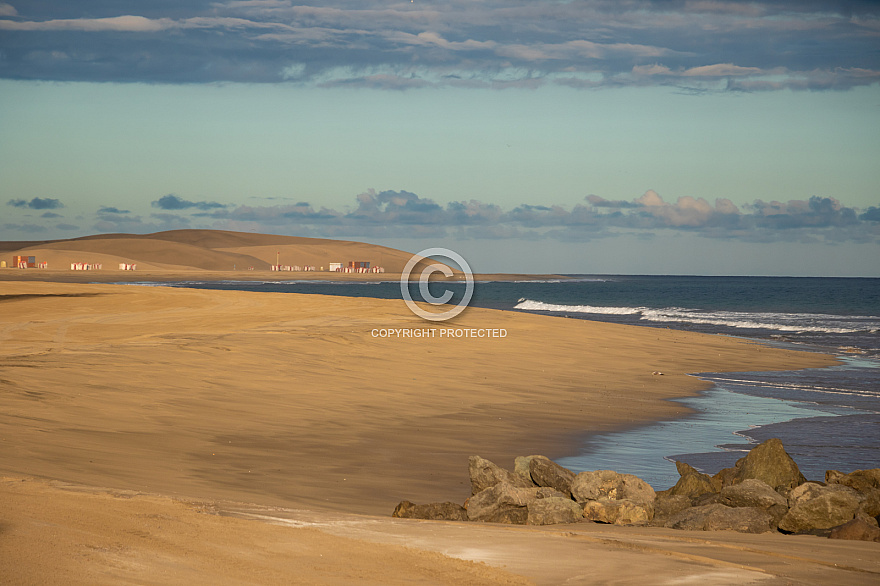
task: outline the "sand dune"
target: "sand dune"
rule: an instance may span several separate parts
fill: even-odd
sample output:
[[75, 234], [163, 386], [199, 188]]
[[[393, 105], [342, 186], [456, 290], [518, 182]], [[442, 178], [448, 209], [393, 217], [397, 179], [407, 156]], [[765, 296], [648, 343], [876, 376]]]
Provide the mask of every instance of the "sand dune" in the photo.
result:
[[268, 263], [249, 255], [232, 252], [220, 252], [196, 246], [169, 241], [148, 238], [128, 239], [106, 239], [65, 241], [21, 250], [18, 254], [35, 256], [38, 261], [46, 260], [51, 268], [67, 269], [72, 262], [103, 263], [103, 270], [117, 270], [120, 262], [137, 264], [139, 270], [232, 270], [236, 265], [240, 268], [251, 266], [266, 271], [269, 267]]
[[103, 263], [103, 270], [118, 270], [119, 263], [137, 264], [139, 270], [166, 271], [242, 271], [251, 268], [258, 271], [266, 271], [278, 261], [282, 265], [312, 266], [328, 270], [331, 262], [368, 261], [373, 266], [380, 266], [390, 273], [399, 273], [411, 257], [411, 253], [377, 245], [348, 241], [209, 230], [177, 230], [144, 235], [122, 234], [104, 234], [58, 241], [28, 242], [18, 246], [13, 242], [0, 243], [0, 251], [9, 265], [14, 255], [36, 256], [37, 261], [48, 261], [50, 269], [68, 270], [71, 262]]

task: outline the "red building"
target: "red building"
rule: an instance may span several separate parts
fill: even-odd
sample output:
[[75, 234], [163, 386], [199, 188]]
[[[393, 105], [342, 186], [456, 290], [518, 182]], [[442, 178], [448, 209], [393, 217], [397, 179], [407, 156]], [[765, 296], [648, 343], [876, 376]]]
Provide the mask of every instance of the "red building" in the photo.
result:
[[35, 256], [23, 256], [15, 255], [13, 258], [13, 267], [22, 268], [36, 268], [36, 263]]

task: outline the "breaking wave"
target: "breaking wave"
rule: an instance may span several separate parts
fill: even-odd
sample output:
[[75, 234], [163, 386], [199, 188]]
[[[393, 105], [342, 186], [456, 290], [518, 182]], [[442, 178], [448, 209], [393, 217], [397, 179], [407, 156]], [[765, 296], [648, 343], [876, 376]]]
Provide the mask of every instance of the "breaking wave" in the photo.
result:
[[542, 311], [560, 313], [577, 313], [601, 315], [633, 315], [644, 321], [662, 323], [684, 323], [708, 325], [745, 329], [764, 329], [785, 332], [849, 333], [877, 333], [880, 329], [880, 316], [843, 316], [826, 314], [716, 311], [672, 307], [659, 309], [644, 307], [608, 307], [585, 305], [565, 305], [553, 304], [527, 299], [520, 299], [514, 308], [529, 311]]

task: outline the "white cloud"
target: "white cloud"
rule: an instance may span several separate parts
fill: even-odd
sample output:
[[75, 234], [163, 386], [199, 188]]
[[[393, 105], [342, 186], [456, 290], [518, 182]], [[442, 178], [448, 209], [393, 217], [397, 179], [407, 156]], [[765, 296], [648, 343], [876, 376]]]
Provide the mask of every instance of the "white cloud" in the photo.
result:
[[20, 21], [0, 20], [0, 29], [6, 30], [29, 31], [76, 30], [93, 32], [106, 31], [154, 32], [178, 26], [171, 19], [165, 18], [156, 20], [139, 16], [126, 15], [122, 16], [93, 19], [61, 19], [42, 21]]
[[633, 75], [669, 75], [673, 72], [667, 67], [662, 65], [656, 64], [643, 66], [639, 65], [633, 66], [632, 71]]
[[455, 51], [460, 50], [471, 50], [492, 49], [497, 45], [494, 41], [487, 41], [483, 42], [470, 39], [459, 42], [448, 41], [436, 32], [422, 32], [415, 35], [408, 33], [397, 31], [386, 36], [390, 40], [413, 45], [430, 46], [434, 46]]
[[738, 66], [731, 63], [726, 63], [722, 64], [717, 64], [695, 67], [685, 71], [680, 75], [687, 76], [696, 76], [717, 77], [738, 76], [755, 75], [765, 73], [759, 68]]
[[306, 69], [306, 65], [303, 63], [298, 63], [287, 66], [283, 69], [282, 74], [283, 79], [298, 79], [302, 78], [305, 73]]

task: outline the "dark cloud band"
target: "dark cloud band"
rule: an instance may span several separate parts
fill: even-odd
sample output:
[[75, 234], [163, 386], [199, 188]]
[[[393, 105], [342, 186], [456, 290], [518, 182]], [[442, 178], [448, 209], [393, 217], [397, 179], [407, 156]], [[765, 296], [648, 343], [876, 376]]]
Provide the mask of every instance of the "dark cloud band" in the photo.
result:
[[0, 76], [15, 79], [197, 83], [228, 81], [403, 89], [430, 86], [483, 87], [499, 88], [558, 84], [573, 87], [668, 85], [698, 90], [767, 91], [782, 89], [843, 89], [880, 82], [880, 54], [877, 50], [880, 16], [876, 2], [768, 0], [748, 3], [735, 2], [633, 1], [588, 0], [576, 2], [520, 0], [387, 2], [341, 0], [311, 5], [291, 0], [113, 2], [85, 0], [75, 3], [40, 2], [0, 3]]

